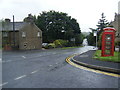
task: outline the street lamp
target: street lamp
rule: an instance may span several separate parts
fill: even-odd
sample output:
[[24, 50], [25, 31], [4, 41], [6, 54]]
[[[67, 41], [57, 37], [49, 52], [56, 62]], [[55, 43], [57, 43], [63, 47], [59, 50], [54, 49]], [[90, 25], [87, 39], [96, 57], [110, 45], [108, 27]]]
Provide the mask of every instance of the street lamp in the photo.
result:
[[96, 50], [97, 48], [97, 29], [92, 31], [94, 32], [93, 33], [96, 38]]

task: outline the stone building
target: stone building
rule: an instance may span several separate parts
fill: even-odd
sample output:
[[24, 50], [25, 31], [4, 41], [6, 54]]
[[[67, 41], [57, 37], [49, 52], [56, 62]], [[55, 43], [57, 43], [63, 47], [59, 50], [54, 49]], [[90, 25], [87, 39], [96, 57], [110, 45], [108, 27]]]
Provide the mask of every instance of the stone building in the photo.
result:
[[113, 22], [111, 22], [111, 24], [116, 30], [116, 35], [114, 36], [116, 36], [115, 40], [116, 42], [120, 42], [120, 14], [115, 14], [115, 17]]
[[5, 49], [6, 46], [10, 48], [8, 49], [16, 48], [22, 50], [26, 50], [37, 49], [41, 49], [42, 47], [42, 32], [35, 24], [30, 16], [30, 14], [27, 19], [31, 19], [26, 21], [28, 22], [14, 22], [14, 23], [9, 20], [11, 19], [5, 19], [5, 22], [2, 23], [2, 27], [0, 27], [0, 31], [2, 31], [2, 45]]

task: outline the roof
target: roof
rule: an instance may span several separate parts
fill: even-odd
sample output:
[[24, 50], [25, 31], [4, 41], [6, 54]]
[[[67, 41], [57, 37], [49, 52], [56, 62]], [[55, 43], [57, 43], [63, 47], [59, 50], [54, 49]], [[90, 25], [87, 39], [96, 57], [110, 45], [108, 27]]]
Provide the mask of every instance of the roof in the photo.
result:
[[103, 31], [108, 31], [108, 30], [112, 31], [116, 31], [115, 28], [108, 27], [103, 29], [105, 30]]
[[[13, 22], [8, 22], [6, 23], [7, 22], [3, 23], [2, 24], [0, 27], [0, 31], [13, 31]], [[18, 31], [28, 23], [24, 22], [14, 22], [15, 27], [15, 31]]]

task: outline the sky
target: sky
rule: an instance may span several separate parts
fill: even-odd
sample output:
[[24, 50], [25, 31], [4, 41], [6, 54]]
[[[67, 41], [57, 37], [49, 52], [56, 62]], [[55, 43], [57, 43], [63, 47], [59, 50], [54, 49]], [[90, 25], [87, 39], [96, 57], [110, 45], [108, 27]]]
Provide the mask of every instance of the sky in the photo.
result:
[[98, 22], [101, 17], [101, 14], [104, 13], [108, 21], [113, 21], [114, 19], [115, 12], [118, 13], [118, 3], [120, 0], [0, 0], [0, 19], [10, 18], [12, 22], [12, 20], [13, 14], [15, 18], [15, 21], [21, 21], [31, 13], [33, 15], [40, 15], [38, 14], [43, 12], [41, 11], [48, 11], [53, 10], [66, 13], [73, 18], [77, 19], [77, 21], [79, 24], [82, 32], [88, 32], [91, 30], [88, 28], [92, 28], [96, 29], [97, 28], [96, 26]]

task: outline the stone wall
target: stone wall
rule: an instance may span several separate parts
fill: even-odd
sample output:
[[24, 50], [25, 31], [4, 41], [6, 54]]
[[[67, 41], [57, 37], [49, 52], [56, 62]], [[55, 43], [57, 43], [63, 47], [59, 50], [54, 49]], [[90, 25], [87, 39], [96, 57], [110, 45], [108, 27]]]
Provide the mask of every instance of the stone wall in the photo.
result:
[[[36, 49], [41, 49], [42, 47], [42, 31], [34, 24], [29, 24], [31, 23], [28, 24], [20, 30], [19, 31], [19, 49], [25, 50]], [[40, 34], [40, 36], [38, 36], [38, 31]]]
[[[14, 42], [15, 42], [15, 46], [19, 46], [19, 32], [17, 31], [15, 31], [15, 33], [12, 31], [3, 31], [2, 34], [3, 35], [2, 40], [2, 44], [3, 46], [8, 45], [12, 46], [10, 47], [14, 46]], [[8, 36], [4, 36], [4, 33], [8, 34], [6, 35]], [[15, 39], [14, 40], [14, 38], [15, 38]]]
[[116, 29], [116, 32], [115, 37], [116, 35], [115, 41], [120, 41], [120, 14], [116, 14], [115, 17], [114, 21], [110, 24]]

